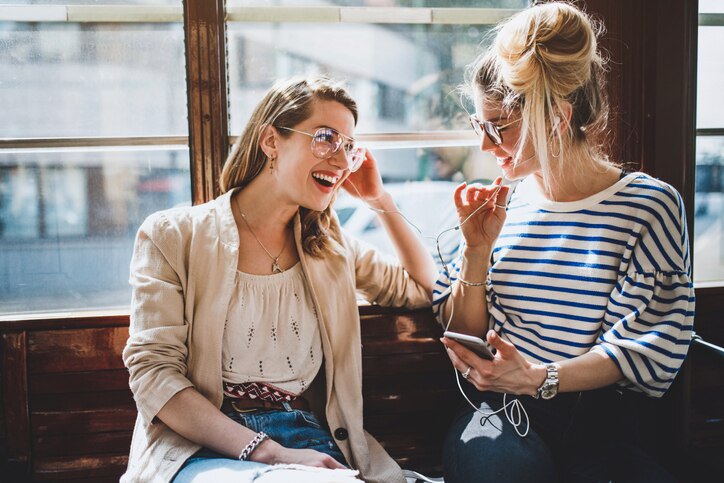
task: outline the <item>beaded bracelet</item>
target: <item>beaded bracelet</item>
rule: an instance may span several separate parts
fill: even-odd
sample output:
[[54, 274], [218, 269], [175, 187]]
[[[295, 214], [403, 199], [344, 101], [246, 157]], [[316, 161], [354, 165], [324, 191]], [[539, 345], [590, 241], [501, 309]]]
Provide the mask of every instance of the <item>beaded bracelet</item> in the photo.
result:
[[458, 277], [457, 280], [458, 281], [464, 285], [467, 286], [476, 286], [474, 287], [480, 286], [484, 286], [485, 284], [485, 282], [470, 282]]
[[240, 454], [238, 459], [242, 461], [246, 461], [252, 453], [263, 441], [269, 438], [267, 434], [263, 432], [258, 432], [255, 436], [245, 447]]

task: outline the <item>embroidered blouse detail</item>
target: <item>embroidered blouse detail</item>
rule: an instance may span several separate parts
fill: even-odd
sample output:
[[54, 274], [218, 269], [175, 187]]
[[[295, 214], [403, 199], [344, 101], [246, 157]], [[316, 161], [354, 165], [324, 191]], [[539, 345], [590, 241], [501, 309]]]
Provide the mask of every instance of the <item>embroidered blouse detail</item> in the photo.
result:
[[315, 377], [322, 363], [322, 351], [319, 324], [300, 264], [299, 263], [284, 272], [270, 275], [252, 275], [237, 271], [235, 294], [230, 303], [223, 341], [222, 372], [225, 393], [233, 397], [260, 398], [270, 400], [283, 400], [301, 394]]

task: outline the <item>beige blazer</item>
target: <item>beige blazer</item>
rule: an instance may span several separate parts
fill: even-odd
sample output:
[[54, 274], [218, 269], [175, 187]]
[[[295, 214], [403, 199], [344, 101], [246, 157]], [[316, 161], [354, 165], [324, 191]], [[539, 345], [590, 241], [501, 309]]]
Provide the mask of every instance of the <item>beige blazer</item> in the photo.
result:
[[[232, 293], [240, 246], [237, 228], [231, 210], [231, 191], [206, 204], [168, 210], [151, 215], [140, 228], [135, 243], [131, 266], [132, 297], [130, 335], [122, 356], [130, 374], [130, 385], [139, 411], [132, 439], [128, 467], [121, 482], [168, 482], [199, 446], [177, 434], [155, 417], [171, 397], [184, 388], [193, 387], [219, 408], [222, 403], [222, 343], [224, 323]], [[295, 220], [294, 233], [302, 266], [319, 318], [325, 365], [326, 395], [325, 414], [332, 433], [339, 428], [347, 429], [348, 439], [336, 440], [347, 461], [369, 482], [392, 483], [405, 481], [398, 466], [375, 439], [363, 430], [362, 375], [360, 323], [356, 299], [357, 290], [369, 301], [386, 306], [422, 307], [430, 304], [424, 289], [413, 281], [404, 269], [387, 261], [373, 250], [346, 236], [336, 247], [339, 253], [317, 259], [306, 256], [301, 247], [301, 227], [298, 215]]]

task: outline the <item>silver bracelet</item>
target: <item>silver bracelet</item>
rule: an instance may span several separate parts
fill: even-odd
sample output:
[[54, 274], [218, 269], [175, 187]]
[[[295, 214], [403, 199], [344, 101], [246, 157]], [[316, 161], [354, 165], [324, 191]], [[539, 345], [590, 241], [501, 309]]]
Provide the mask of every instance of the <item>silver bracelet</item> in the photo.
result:
[[474, 286], [476, 287], [485, 285], [485, 282], [470, 282], [458, 277], [457, 280], [458, 281], [464, 285], [467, 286]]
[[248, 460], [249, 457], [256, 449], [262, 442], [270, 438], [267, 434], [263, 432], [258, 432], [255, 436], [244, 448], [238, 457], [239, 460], [244, 461]]

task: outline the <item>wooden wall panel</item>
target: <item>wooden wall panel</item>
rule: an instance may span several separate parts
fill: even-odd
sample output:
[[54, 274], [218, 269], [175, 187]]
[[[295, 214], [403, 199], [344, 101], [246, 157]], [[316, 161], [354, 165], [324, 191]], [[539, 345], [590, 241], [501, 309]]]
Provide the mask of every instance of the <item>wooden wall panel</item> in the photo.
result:
[[86, 329], [50, 331], [35, 331], [30, 333], [28, 339], [28, 373], [33, 374], [46, 374], [78, 371], [120, 369], [124, 367], [121, 357], [128, 335], [128, 327]]
[[34, 481], [65, 480], [76, 481], [83, 478], [100, 477], [109, 476], [117, 479], [125, 470], [128, 460], [128, 455], [99, 455], [95, 456], [73, 457], [56, 457], [40, 458], [35, 461], [34, 470]]
[[29, 405], [31, 414], [46, 412], [88, 411], [118, 408], [135, 408], [135, 403], [129, 389], [125, 389], [120, 391], [109, 391], [87, 392], [82, 393], [74, 392], [63, 394], [40, 395], [32, 398]]
[[362, 330], [363, 358], [363, 390], [365, 427], [402, 466], [431, 474], [441, 474], [441, 453], [444, 434], [459, 403], [452, 366], [439, 339], [442, 335], [442, 330], [429, 309], [413, 311], [394, 311], [372, 306], [360, 307]]
[[78, 392], [124, 390], [129, 390], [129, 375], [127, 369], [122, 369], [91, 371], [83, 372], [32, 374], [28, 376], [28, 382], [30, 397], [51, 394], [59, 394], [71, 392]]
[[24, 472], [26, 464], [31, 460], [30, 426], [28, 402], [26, 363], [26, 335], [25, 331], [2, 333], [2, 346], [0, 347], [2, 359], [2, 388], [4, 412], [4, 427], [7, 432], [5, 450], [7, 454], [8, 462], [16, 466], [15, 471]]
[[[80, 456], [113, 453], [111, 454], [126, 455], [129, 451], [131, 441], [132, 431], [127, 431], [106, 432], [90, 434], [68, 434], [44, 435], [36, 437], [33, 442], [33, 453], [36, 460], [49, 456], [53, 457]], [[69, 438], [73, 438], [73, 444], [69, 444]]]
[[58, 435], [80, 433], [86, 434], [104, 432], [128, 431], [134, 425], [137, 413], [136, 408], [125, 407], [90, 411], [73, 411], [41, 412], [33, 414], [31, 428], [33, 435], [53, 434]]

